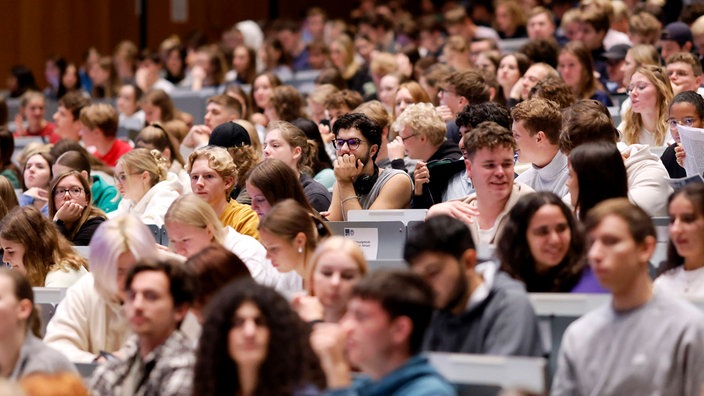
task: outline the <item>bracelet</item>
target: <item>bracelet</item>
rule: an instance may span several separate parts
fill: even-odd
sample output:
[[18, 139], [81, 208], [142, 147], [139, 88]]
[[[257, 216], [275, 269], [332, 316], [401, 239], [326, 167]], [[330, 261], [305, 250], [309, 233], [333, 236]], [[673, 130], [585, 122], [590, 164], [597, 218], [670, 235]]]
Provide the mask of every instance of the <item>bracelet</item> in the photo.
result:
[[351, 196], [349, 196], [341, 200], [341, 205], [344, 205], [344, 203], [350, 200], [354, 199], [358, 199], [359, 198], [355, 195]]

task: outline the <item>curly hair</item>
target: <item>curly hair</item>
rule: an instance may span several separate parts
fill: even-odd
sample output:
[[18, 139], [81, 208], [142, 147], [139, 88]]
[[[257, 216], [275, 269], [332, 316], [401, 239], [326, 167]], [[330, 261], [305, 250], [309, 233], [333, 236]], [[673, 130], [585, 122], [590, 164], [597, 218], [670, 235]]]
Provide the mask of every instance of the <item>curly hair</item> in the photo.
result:
[[[569, 292], [577, 284], [586, 265], [585, 252], [585, 241], [583, 231], [568, 207], [558, 196], [551, 192], [544, 191], [530, 194], [521, 198], [511, 210], [508, 215], [508, 220], [498, 240], [496, 252], [501, 264], [501, 269], [516, 279], [525, 283], [528, 292]], [[557, 206], [566, 220], [571, 235], [568, 249], [566, 254], [558, 264], [544, 273], [539, 273], [527, 239], [528, 228], [532, 219], [538, 210], [547, 205]]]
[[471, 129], [486, 121], [492, 121], [507, 129], [511, 129], [512, 120], [509, 111], [506, 107], [491, 101], [486, 102], [466, 105], [462, 111], [458, 113], [455, 122], [458, 128], [465, 127]]
[[280, 120], [290, 122], [298, 118], [305, 117], [303, 109], [304, 103], [303, 99], [299, 91], [295, 88], [289, 85], [282, 85], [273, 88], [269, 100], [269, 104], [274, 107], [276, 113]]
[[[239, 170], [234, 162], [231, 154], [225, 148], [217, 146], [208, 146], [198, 149], [191, 153], [187, 161], [185, 169], [190, 174], [192, 168], [196, 160], [203, 158], [208, 160], [208, 166], [217, 172], [220, 177], [224, 180], [231, 177], [234, 181], [238, 181]], [[228, 196], [234, 187], [234, 182], [233, 186], [224, 193]], [[242, 146], [241, 149], [252, 148], [249, 146]]]
[[477, 151], [483, 148], [493, 149], [499, 147], [504, 147], [516, 150], [516, 142], [510, 130], [492, 121], [487, 121], [480, 124], [473, 129], [471, 133], [466, 133], [463, 138], [463, 142], [467, 153], [467, 158], [472, 161]]
[[415, 103], [408, 106], [404, 112], [400, 114], [394, 123], [392, 124], [392, 128], [397, 135], [401, 133], [404, 129], [409, 128], [413, 134], [422, 135], [426, 136], [430, 144], [434, 146], [439, 146], [445, 141], [446, 129], [445, 123], [442, 118], [431, 103]]
[[196, 357], [194, 381], [194, 395], [212, 396], [217, 395], [229, 396], [240, 393], [241, 387], [237, 364], [229, 354], [228, 336], [233, 324], [233, 318], [238, 309], [245, 303], [252, 303], [257, 307], [269, 332], [267, 355], [260, 366], [254, 395], [291, 395], [297, 388], [311, 384], [317, 385], [322, 390], [325, 385], [319, 363], [309, 344], [309, 329], [283, 297], [273, 289], [256, 283], [249, 279], [241, 279], [230, 284], [218, 293], [208, 307], [208, 312], [203, 328]]
[[143, 148], [135, 148], [122, 156], [117, 162], [124, 168], [126, 172], [145, 172], [149, 173], [150, 179], [150, 186], [153, 186], [167, 178], [169, 165], [165, 157], [157, 150], [151, 150]]

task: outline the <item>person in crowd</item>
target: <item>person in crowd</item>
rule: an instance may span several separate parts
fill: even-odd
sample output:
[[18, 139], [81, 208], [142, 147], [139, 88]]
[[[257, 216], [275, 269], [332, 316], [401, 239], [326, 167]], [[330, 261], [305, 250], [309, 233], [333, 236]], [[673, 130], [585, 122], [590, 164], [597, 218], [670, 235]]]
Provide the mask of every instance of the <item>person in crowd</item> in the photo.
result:
[[529, 98], [531, 89], [539, 82], [549, 77], [560, 78], [559, 73], [553, 67], [546, 63], [535, 63], [530, 66], [519, 80], [514, 85], [507, 101], [508, 106], [512, 107], [519, 102]]
[[339, 221], [347, 218], [347, 211], [354, 209], [397, 209], [409, 207], [412, 191], [412, 184], [410, 176], [403, 171], [394, 169], [380, 169], [376, 166], [375, 162], [381, 142], [381, 129], [366, 116], [360, 113], [342, 115], [333, 125], [334, 141], [337, 151], [337, 158], [334, 165], [336, 180], [333, 190], [332, 201], [329, 211], [328, 219], [332, 221]]
[[307, 290], [310, 286], [304, 282], [310, 271], [309, 259], [321, 239], [330, 236], [331, 232], [322, 219], [309, 211], [292, 199], [286, 199], [274, 205], [271, 209], [261, 220], [259, 228], [262, 243], [267, 251], [267, 257], [279, 272], [284, 274], [292, 272], [292, 276], [287, 276], [283, 278], [287, 285], [277, 285], [277, 290], [296, 291]]
[[653, 216], [665, 216], [667, 212], [666, 198], [673, 191], [667, 181], [667, 171], [658, 157], [650, 151], [648, 146], [636, 144], [628, 146], [619, 141], [619, 134], [614, 125], [608, 110], [602, 103], [594, 100], [581, 100], [563, 111], [562, 130], [560, 136], [560, 148], [567, 156], [575, 148], [585, 143], [602, 141], [617, 145], [626, 168], [628, 185], [628, 197], [632, 202], [645, 210]]
[[574, 96], [570, 87], [566, 85], [560, 77], [547, 77], [546, 79], [539, 82], [531, 89], [529, 98], [541, 98], [553, 101], [557, 104], [560, 110], [564, 110], [571, 106], [576, 102], [576, 98]]
[[667, 259], [657, 267], [658, 275], [654, 283], [656, 291], [669, 292], [679, 296], [692, 297], [704, 296], [704, 279], [702, 275], [704, 266], [704, 184], [696, 183], [691, 183], [671, 195], [668, 201], [668, 213], [670, 220]]
[[138, 217], [146, 224], [153, 224], [159, 227], [163, 225], [166, 212], [173, 201], [183, 193], [183, 187], [175, 175], [168, 175], [167, 161], [158, 150], [134, 149], [120, 158], [115, 169], [115, 181], [122, 199], [116, 210], [110, 213], [111, 218], [130, 213]]
[[14, 138], [11, 132], [10, 132], [4, 127], [0, 126], [0, 175], [6, 178], [16, 190], [21, 188], [20, 177], [21, 173], [19, 168], [14, 163], [12, 158], [15, 148]]
[[216, 127], [229, 121], [240, 120], [243, 116], [243, 111], [239, 101], [233, 97], [225, 94], [218, 94], [207, 99], [206, 106], [206, 112], [204, 116], [204, 125], [194, 125], [183, 140], [182, 144], [187, 147], [192, 148], [199, 148], [208, 144], [208, 141], [212, 132]]
[[232, 189], [240, 177], [238, 169], [227, 150], [221, 147], [213, 146], [206, 146], [193, 152], [189, 157], [186, 168], [191, 178], [191, 188], [193, 193], [208, 203], [213, 209], [223, 225], [231, 227], [240, 233], [259, 239], [259, 234], [257, 230], [259, 222], [257, 214], [248, 205], [242, 204], [233, 199], [229, 199]]
[[164, 260], [142, 260], [135, 264], [128, 272], [125, 279], [125, 312], [132, 333], [121, 350], [119, 359], [109, 361], [97, 367], [91, 378], [90, 387], [95, 395], [133, 394], [177, 396], [190, 396], [193, 390], [193, 371], [195, 364], [195, 352], [192, 342], [179, 330], [194, 299], [197, 286], [191, 272], [181, 262]]
[[[382, 104], [377, 100], [371, 100], [363, 103], [353, 110], [352, 113], [360, 113], [365, 115], [381, 129], [381, 144], [379, 148], [375, 162], [378, 167], [382, 169], [399, 169], [411, 173], [415, 170], [415, 161], [408, 158], [404, 147], [401, 140], [395, 139], [391, 139], [395, 134], [391, 127], [393, 119]], [[418, 88], [426, 96], [422, 88]]]
[[113, 353], [120, 349], [127, 337], [129, 330], [122, 309], [122, 304], [125, 299], [124, 286], [126, 273], [138, 260], [158, 257], [158, 251], [150, 230], [135, 216], [125, 216], [109, 220], [100, 225], [91, 242], [89, 253], [90, 272], [69, 289], [47, 327], [44, 343], [60, 351], [73, 362], [89, 363], [100, 357], [100, 352]]
[[702, 82], [702, 64], [698, 58], [693, 54], [688, 52], [680, 52], [670, 56], [667, 60], [667, 64], [666, 68], [673, 92], [675, 95], [685, 91], [696, 91], [699, 95], [704, 95], [704, 87], [701, 86]]
[[501, 269], [516, 279], [524, 283], [528, 292], [535, 293], [555, 292], [562, 293], [598, 293], [605, 292], [598, 283], [593, 273], [586, 262], [584, 233], [570, 209], [561, 198], [549, 191], [542, 191], [522, 197], [509, 213], [507, 222], [497, 244], [496, 255], [501, 264]]
[[144, 111], [146, 124], [151, 124], [157, 122], [165, 123], [179, 118], [178, 112], [170, 96], [164, 91], [160, 89], [156, 89], [145, 93], [142, 99], [141, 106], [142, 110]]
[[14, 187], [8, 179], [0, 174], [0, 201], [2, 201], [4, 211], [0, 217], [0, 221], [8, 212], [19, 205], [16, 193]]
[[417, 160], [413, 174], [414, 182], [414, 194], [411, 207], [416, 208], [428, 208], [435, 203], [440, 202], [442, 193], [446, 190], [451, 174], [442, 163], [458, 163], [462, 169], [462, 163], [456, 162], [463, 156], [457, 144], [447, 140], [445, 124], [434, 106], [428, 103], [411, 104], [395, 121], [392, 127], [397, 136], [395, 140], [408, 154], [409, 158]]
[[[327, 381], [328, 393], [332, 395], [363, 394], [375, 395], [380, 394], [395, 396], [409, 394], [455, 395], [456, 391], [429, 363], [426, 357], [419, 354], [426, 331], [431, 323], [433, 312], [433, 290], [422, 278], [407, 271], [377, 271], [364, 278], [354, 287], [348, 307], [348, 312], [339, 323], [322, 323], [315, 325], [311, 338], [311, 345], [318, 356]], [[351, 365], [358, 368], [364, 375], [352, 380]]]
[[24, 93], [28, 91], [38, 91], [40, 90], [37, 84], [32, 70], [25, 66], [20, 64], [21, 65], [14, 65], [10, 70], [9, 76], [6, 80], [6, 86], [9, 93], [9, 98], [21, 98]]
[[[339, 72], [344, 80], [346, 87], [364, 97], [371, 97], [376, 93], [376, 89], [370, 73], [368, 65], [362, 65], [356, 60], [355, 43], [348, 35], [342, 34], [329, 43], [331, 63]], [[351, 108], [357, 107], [353, 105]], [[331, 122], [331, 125], [335, 123]]]
[[246, 265], [253, 278], [260, 283], [274, 286], [278, 277], [266, 259], [266, 250], [256, 239], [239, 233], [229, 226], [224, 226], [219, 222], [213, 209], [205, 201], [193, 194], [186, 194], [175, 200], [167, 212], [165, 218], [165, 225], [169, 240], [169, 248], [177, 254], [189, 258], [213, 243], [220, 244], [238, 256]]
[[163, 60], [161, 56], [158, 52], [152, 52], [148, 50], [144, 50], [139, 56], [139, 65], [136, 69], [134, 81], [134, 84], [140, 88], [144, 93], [154, 89], [161, 89], [170, 95], [175, 89], [174, 84], [164, 78], [161, 73], [163, 69]]
[[321, 184], [311, 178], [313, 160], [317, 154], [317, 146], [313, 140], [309, 140], [303, 131], [292, 124], [284, 121], [276, 121], [270, 125], [264, 145], [264, 156], [265, 160], [274, 159], [279, 159], [299, 173], [299, 179], [309, 203], [318, 212], [327, 211], [330, 207], [330, 192]]
[[16, 127], [14, 134], [16, 137], [29, 136], [36, 136], [48, 139], [52, 144], [60, 139], [54, 132], [55, 126], [54, 124], [45, 120], [46, 102], [44, 95], [40, 92], [36, 91], [27, 91], [22, 96], [20, 102], [20, 108], [14, 120]]
[[414, 81], [407, 81], [400, 84], [395, 94], [393, 102], [393, 110], [392, 115], [394, 120], [402, 114], [409, 105], [419, 103], [432, 103], [431, 99], [421, 85]]
[[608, 142], [595, 142], [579, 145], [569, 153], [569, 177], [566, 184], [570, 194], [571, 204], [579, 220], [584, 220], [590, 210], [602, 201], [610, 198], [627, 197], [628, 191], [627, 173], [620, 153], [614, 145]]
[[514, 0], [502, 0], [495, 3], [495, 25], [494, 27], [501, 39], [510, 39], [527, 37], [526, 24], [526, 16], [520, 4]]
[[55, 226], [62, 235], [75, 246], [88, 246], [93, 235], [98, 226], [107, 219], [104, 212], [93, 205], [91, 186], [85, 177], [78, 171], [72, 170], [60, 174], [52, 180], [50, 188], [51, 196], [49, 200], [49, 215], [53, 220]]
[[300, 182], [299, 175], [289, 166], [280, 160], [274, 158], [259, 163], [251, 170], [247, 176], [246, 186], [252, 197], [252, 209], [256, 212], [260, 219], [268, 213], [274, 205], [286, 199], [293, 199], [311, 213], [315, 213], [316, 210], [311, 206]]
[[276, 121], [284, 121], [291, 122], [296, 119], [302, 118], [306, 118], [304, 110], [304, 100], [300, 93], [295, 87], [288, 85], [281, 85], [273, 88], [267, 105], [263, 111], [270, 123]]
[[195, 54], [193, 68], [192, 66], [190, 75], [191, 79], [190, 89], [193, 91], [198, 91], [204, 88], [212, 87], [219, 88], [225, 83], [225, 76], [227, 67], [223, 53], [216, 45], [205, 45], [198, 48]]
[[90, 105], [90, 100], [78, 92], [71, 92], [63, 96], [58, 102], [58, 106], [57, 111], [53, 114], [53, 118], [55, 125], [55, 133], [61, 139], [69, 139], [75, 141], [79, 141], [81, 137], [80, 134], [81, 125], [80, 120], [80, 114], [83, 108]]
[[515, 181], [527, 185], [536, 191], [551, 191], [563, 198], [568, 192], [565, 184], [569, 175], [567, 164], [567, 156], [559, 150], [559, 138], [562, 121], [560, 110], [556, 103], [542, 98], [531, 98], [516, 105], [511, 113], [513, 119], [512, 130], [517, 146], [518, 161], [531, 164], [531, 167], [516, 177]]
[[500, 60], [496, 76], [501, 90], [496, 94], [500, 98], [504, 98], [504, 104], [508, 104], [508, 98], [514, 87], [529, 68], [530, 64], [530, 60], [523, 54], [517, 51], [516, 53], [504, 54]]
[[310, 268], [308, 280], [310, 296], [296, 296], [292, 303], [297, 312], [307, 321], [319, 320], [338, 324], [346, 312], [353, 288], [368, 272], [367, 262], [361, 249], [353, 240], [339, 236], [333, 236], [321, 242], [314, 252], [310, 259]]
[[[106, 165], [93, 157], [81, 146], [76, 142], [71, 143], [64, 140], [61, 144], [55, 146], [52, 150], [56, 151], [59, 156], [52, 166], [52, 173], [56, 175], [71, 171], [77, 171], [87, 180], [90, 186], [91, 201], [93, 206], [101, 210], [106, 213], [116, 210], [121, 199], [118, 189], [113, 185], [104, 180], [102, 169], [109, 170]], [[97, 168], [95, 164], [91, 164], [91, 160], [97, 162]], [[97, 172], [92, 172], [94, 168]], [[63, 149], [65, 145], [66, 150]]]
[[104, 56], [99, 58], [96, 62], [91, 65], [88, 71], [89, 77], [92, 83], [91, 97], [95, 99], [111, 99], [117, 96], [120, 83], [119, 78], [111, 57], [107, 56]]
[[22, 172], [23, 177], [24, 191], [20, 197], [19, 202], [21, 206], [27, 206], [32, 205], [43, 213], [48, 215], [49, 186], [53, 177], [52, 170], [52, 166], [54, 159], [44, 148], [41, 147], [27, 152], [26, 159]]
[[490, 120], [475, 126], [469, 134], [465, 132], [463, 143], [466, 154], [465, 159], [466, 171], [476, 192], [460, 200], [441, 203], [432, 206], [428, 213], [428, 217], [444, 214], [461, 220], [469, 225], [476, 245], [493, 245], [504, 226], [508, 212], [521, 196], [533, 192], [530, 187], [514, 182], [514, 153], [516, 146], [514, 137], [508, 129]]
[[623, 79], [623, 66], [625, 63], [625, 58], [628, 51], [631, 47], [629, 44], [617, 44], [607, 51], [602, 56], [606, 59], [607, 65], [608, 81], [603, 81], [607, 92], [611, 94], [616, 94], [625, 93], [627, 88], [624, 84]]
[[[631, 80], [636, 70], [640, 67], [650, 65], [657, 66], [661, 65], [660, 57], [655, 47], [652, 45], [639, 44], [641, 45], [635, 45], [627, 51], [621, 70], [623, 74], [623, 86], [627, 89], [631, 84]], [[631, 106], [631, 98], [627, 97], [621, 104], [620, 114], [622, 119], [624, 119], [626, 112]]]
[[211, 243], [187, 259], [185, 264], [193, 273], [198, 287], [194, 301], [191, 308], [191, 312], [195, 315], [201, 326], [205, 320], [205, 316], [209, 309], [209, 304], [215, 295], [223, 288], [230, 283], [237, 279], [244, 278], [251, 279], [252, 277], [247, 265], [234, 253], [221, 245], [216, 243]]
[[641, 11], [635, 12], [630, 16], [628, 34], [630, 39], [634, 46], [636, 45], [645, 44], [655, 46], [660, 38], [662, 26], [658, 18], [649, 12], [643, 10]]
[[284, 51], [281, 41], [274, 37], [270, 37], [264, 41], [263, 46], [259, 51], [259, 55], [266, 71], [272, 72], [278, 76], [284, 81], [291, 81], [293, 78], [293, 71], [289, 65], [288, 55]]
[[676, 53], [683, 52], [687, 53], [692, 51], [694, 47], [694, 42], [692, 32], [690, 28], [686, 23], [679, 21], [674, 21], [665, 26], [661, 33], [659, 43], [661, 59], [669, 60], [670, 56]]
[[[253, 111], [250, 120], [253, 124], [265, 127], [267, 126], [269, 121], [263, 113], [267, 106], [273, 89], [282, 84], [281, 80], [274, 73], [268, 72], [258, 73], [255, 78], [252, 86], [251, 93], [252, 102], [256, 111]], [[260, 136], [261, 140], [263, 140], [263, 136]]]
[[34, 304], [34, 294], [32, 286], [26, 277], [20, 272], [0, 267], [0, 295], [3, 323], [0, 333], [0, 378], [7, 378], [12, 381], [18, 381], [34, 373], [58, 373], [65, 372], [72, 373], [76, 372], [75, 366], [59, 352], [41, 342], [39, 334], [40, 317]]
[[540, 356], [544, 353], [538, 328], [537, 318], [531, 306], [523, 284], [513, 279], [506, 273], [498, 269], [498, 265], [492, 261], [477, 264], [475, 247], [470, 231], [464, 223], [448, 216], [435, 216], [423, 223], [412, 227], [404, 247], [404, 257], [412, 271], [425, 279], [432, 287], [435, 292], [434, 306], [436, 310], [423, 343], [423, 350], [483, 354]]
[[483, 39], [491, 39], [496, 41], [500, 40], [500, 38], [496, 31], [486, 26], [476, 25], [464, 6], [457, 5], [444, 12], [444, 18], [447, 31], [449, 35], [460, 35], [468, 42]]
[[3, 250], [2, 260], [15, 270], [25, 275], [33, 287], [68, 287], [75, 283], [87, 273], [87, 261], [72, 249], [70, 242], [63, 237], [49, 220], [33, 207], [16, 207], [5, 216], [0, 224], [0, 245]]
[[380, 79], [377, 95], [380, 102], [384, 105], [388, 112], [392, 113], [395, 106], [394, 101], [394, 96], [399, 88], [400, 84], [405, 82], [406, 78], [400, 72], [388, 73]]
[[606, 49], [606, 44], [605, 40], [610, 28], [610, 16], [608, 11], [600, 7], [590, 7], [583, 10], [578, 10], [577, 18], [579, 27], [575, 35], [571, 38], [570, 42], [582, 42], [587, 50], [591, 52], [591, 58], [594, 63], [594, 69], [601, 76], [608, 78], [606, 62], [602, 56]]
[[57, 99], [59, 100], [68, 93], [75, 92], [79, 93], [83, 96], [87, 96], [87, 93], [82, 86], [78, 68], [75, 63], [68, 63], [61, 73], [59, 83], [57, 94]]
[[613, 103], [601, 84], [594, 75], [594, 64], [590, 53], [586, 46], [580, 41], [574, 41], [567, 44], [561, 49], [558, 60], [558, 71], [565, 82], [572, 89], [573, 93], [577, 99], [594, 99], [603, 103], [607, 106], [612, 106]]
[[673, 97], [673, 93], [671, 85], [664, 69], [659, 66], [644, 66], [637, 69], [631, 78], [628, 90], [631, 101], [631, 107], [626, 111], [624, 119], [618, 128], [622, 135], [622, 141], [629, 145], [634, 144], [643, 144], [651, 146], [665, 146], [673, 141], [666, 120], [668, 116], [668, 109]]
[[198, 347], [193, 384], [194, 394], [209, 396], [238, 394], [245, 395], [292, 395], [315, 394], [316, 390], [324, 387], [324, 381], [317, 358], [311, 349], [308, 339], [310, 329], [297, 315], [285, 298], [272, 289], [245, 279], [240, 279], [224, 287], [214, 298], [204, 323]]
[[527, 35], [530, 40], [547, 39], [551, 39], [555, 37], [556, 29], [556, 20], [552, 12], [547, 8], [540, 6], [533, 7], [528, 13], [526, 25]]
[[676, 94], [670, 105], [669, 116], [667, 120], [670, 132], [675, 142], [667, 147], [661, 156], [661, 160], [668, 172], [670, 178], [679, 178], [686, 177], [687, 173], [683, 167], [683, 161], [686, 154], [682, 146], [680, 136], [677, 127], [679, 125], [696, 128], [700, 128], [704, 127], [704, 97], [694, 91], [684, 91]]
[[460, 72], [453, 72], [444, 83], [444, 85], [438, 93], [440, 104], [437, 108], [440, 115], [447, 123], [447, 136], [450, 141], [458, 143], [460, 139], [459, 131], [453, 121], [459, 112], [463, 110], [467, 104], [477, 104], [489, 101], [491, 98], [491, 91], [483, 74], [475, 70]]
[[118, 113], [118, 129], [127, 131], [130, 137], [142, 130], [145, 125], [145, 113], [140, 107], [144, 91], [140, 87], [135, 84], [124, 84], [120, 89], [117, 97], [116, 106]]
[[119, 118], [117, 112], [113, 106], [101, 103], [87, 106], [81, 110], [79, 119], [81, 126], [79, 133], [82, 141], [89, 151], [97, 158], [110, 167], [114, 167], [122, 156], [132, 150], [132, 148], [129, 143], [116, 138]]
[[[610, 302], [578, 319], [568, 327], [562, 339], [555, 376], [552, 385], [551, 395], [598, 394], [698, 394], [704, 383], [704, 375], [697, 368], [704, 363], [704, 316], [700, 310], [688, 303], [653, 290], [649, 269], [649, 261], [656, 245], [656, 233], [648, 213], [622, 198], [608, 200], [595, 207], [587, 216], [585, 224], [588, 244], [587, 251], [588, 261], [601, 285], [612, 293]], [[631, 369], [635, 358], [638, 362], [638, 370]], [[668, 365], [662, 365], [661, 361], [668, 361]], [[610, 341], [604, 344], [605, 337]]]
[[164, 60], [164, 72], [166, 80], [178, 86], [185, 77], [185, 65], [186, 51], [177, 35], [172, 35], [160, 43], [160, 51]]
[[134, 144], [136, 148], [142, 148], [159, 151], [167, 161], [169, 174], [175, 175], [179, 180], [182, 185], [185, 192], [190, 192], [190, 179], [188, 174], [184, 168], [185, 163], [179, 149], [178, 139], [163, 126], [159, 123], [154, 123], [143, 128], [134, 139]]
[[303, 131], [309, 141], [315, 142], [315, 154], [312, 158], [311, 171], [312, 169], [313, 180], [323, 185], [326, 189], [330, 190], [335, 182], [332, 160], [326, 150], [326, 144], [322, 137], [319, 126], [312, 120], [305, 118], [300, 118], [290, 122], [295, 126]]

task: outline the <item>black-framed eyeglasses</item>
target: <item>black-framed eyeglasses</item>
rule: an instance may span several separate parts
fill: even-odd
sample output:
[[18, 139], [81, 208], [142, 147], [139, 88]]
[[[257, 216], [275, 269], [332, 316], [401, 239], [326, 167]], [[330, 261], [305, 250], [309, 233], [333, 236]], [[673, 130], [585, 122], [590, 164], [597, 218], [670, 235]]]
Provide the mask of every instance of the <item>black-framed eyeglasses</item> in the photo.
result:
[[74, 198], [81, 196], [79, 195], [84, 191], [82, 187], [73, 186], [75, 187], [63, 188], [56, 188], [54, 191], [54, 195], [55, 197], [59, 196], [63, 196], [68, 192], [71, 197]]
[[336, 149], [342, 149], [345, 144], [347, 144], [349, 149], [353, 150], [357, 149], [364, 140], [357, 138], [344, 139], [338, 138], [333, 140], [333, 143]]

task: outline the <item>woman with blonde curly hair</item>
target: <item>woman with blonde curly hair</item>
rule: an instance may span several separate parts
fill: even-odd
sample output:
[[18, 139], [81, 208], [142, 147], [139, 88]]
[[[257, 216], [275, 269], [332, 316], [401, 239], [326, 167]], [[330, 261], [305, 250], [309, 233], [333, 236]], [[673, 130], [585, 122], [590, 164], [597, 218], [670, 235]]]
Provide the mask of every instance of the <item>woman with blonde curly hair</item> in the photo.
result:
[[49, 220], [33, 207], [16, 207], [5, 217], [0, 225], [0, 245], [4, 251], [2, 260], [27, 277], [33, 287], [69, 287], [87, 273], [87, 261], [73, 250], [70, 243], [63, 237]]
[[624, 119], [618, 127], [622, 135], [622, 141], [628, 144], [643, 144], [651, 146], [665, 146], [673, 140], [669, 130], [667, 119], [669, 114], [669, 105], [673, 97], [673, 93], [669, 79], [663, 67], [657, 66], [644, 66], [637, 69], [631, 79], [628, 90], [631, 101], [631, 106], [626, 112]]
[[115, 167], [115, 183], [122, 197], [121, 201], [116, 211], [110, 213], [111, 217], [127, 214], [132, 214], [138, 217], [146, 224], [163, 225], [166, 212], [173, 201], [181, 195], [183, 188], [177, 177], [173, 174], [168, 174], [168, 162], [158, 150], [152, 150], [137, 148], [122, 156]]

